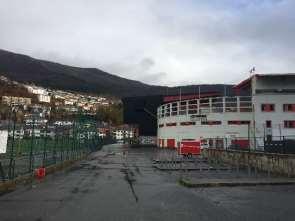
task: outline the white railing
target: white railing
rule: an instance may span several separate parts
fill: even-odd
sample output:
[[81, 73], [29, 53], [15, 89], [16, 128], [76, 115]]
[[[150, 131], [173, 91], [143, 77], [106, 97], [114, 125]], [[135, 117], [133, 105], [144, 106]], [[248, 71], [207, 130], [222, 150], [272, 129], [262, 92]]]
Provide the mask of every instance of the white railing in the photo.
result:
[[157, 113], [158, 118], [162, 118], [167, 117], [181, 115], [188, 115], [212, 113], [238, 112], [252, 112], [252, 97], [248, 96], [237, 96], [235, 97], [216, 97], [197, 99], [173, 102], [162, 105], [158, 108]]

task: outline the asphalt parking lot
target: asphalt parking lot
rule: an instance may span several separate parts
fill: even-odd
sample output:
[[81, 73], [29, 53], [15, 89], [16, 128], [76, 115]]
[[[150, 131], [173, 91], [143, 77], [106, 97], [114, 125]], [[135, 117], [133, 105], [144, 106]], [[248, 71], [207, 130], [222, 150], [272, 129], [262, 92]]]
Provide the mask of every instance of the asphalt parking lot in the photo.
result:
[[[64, 221], [69, 220], [73, 221], [80, 220], [124, 220], [128, 221], [149, 220], [183, 220], [260, 220], [294, 220], [295, 214], [295, 185], [277, 186], [231, 187], [201, 188], [187, 188], [180, 185], [178, 181], [181, 176], [198, 177], [194, 172], [184, 174], [180, 171], [160, 170], [154, 167], [153, 161], [158, 155], [159, 151], [153, 148], [132, 148], [119, 144], [106, 146], [101, 150], [90, 155], [87, 159], [76, 164], [67, 170], [50, 175], [40, 183], [36, 182], [31, 185], [21, 186], [16, 191], [0, 196], [0, 220], [6, 221], [27, 220], [34, 221], [57, 220]], [[222, 178], [224, 172], [213, 171]], [[207, 176], [204, 171], [200, 177]], [[240, 170], [237, 176], [242, 175]]]

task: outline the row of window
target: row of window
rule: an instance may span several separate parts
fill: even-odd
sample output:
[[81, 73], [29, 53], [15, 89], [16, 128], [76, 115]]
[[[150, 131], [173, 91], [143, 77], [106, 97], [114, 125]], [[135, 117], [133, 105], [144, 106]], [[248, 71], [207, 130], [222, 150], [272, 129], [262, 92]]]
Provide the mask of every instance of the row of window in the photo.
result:
[[[264, 112], [271, 112], [275, 111], [275, 104], [261, 104], [261, 111]], [[295, 104], [283, 104], [283, 111], [286, 112], [295, 112]]]
[[[203, 121], [202, 120], [201, 125], [220, 125], [223, 123], [220, 121]], [[250, 121], [228, 121], [228, 124], [231, 125], [237, 125], [246, 124], [250, 124]], [[180, 122], [180, 126], [187, 126], [196, 125], [196, 122], [192, 121], [188, 121], [186, 122]], [[175, 122], [171, 123], [166, 123], [166, 127], [178, 126], [177, 125], [177, 123]], [[164, 127], [164, 124], [159, 124], [159, 128]]]
[[284, 127], [287, 128], [295, 128], [295, 120], [291, 120], [293, 121], [284, 121]]
[[[250, 123], [250, 121], [227, 121], [228, 125], [249, 125]], [[295, 120], [287, 120], [285, 121], [284, 122], [284, 128], [295, 128]], [[220, 121], [204, 121], [200, 123], [202, 124], [200, 125], [220, 125], [223, 123]], [[196, 125], [196, 122], [190, 121], [186, 121], [188, 122], [180, 122], [180, 126], [187, 126]], [[171, 123], [166, 123], [166, 127], [170, 127], [177, 126], [177, 123], [175, 122]], [[271, 121], [266, 121], [266, 126], [267, 128], [271, 128]], [[160, 128], [164, 127], [164, 124], [159, 124], [158, 127]]]

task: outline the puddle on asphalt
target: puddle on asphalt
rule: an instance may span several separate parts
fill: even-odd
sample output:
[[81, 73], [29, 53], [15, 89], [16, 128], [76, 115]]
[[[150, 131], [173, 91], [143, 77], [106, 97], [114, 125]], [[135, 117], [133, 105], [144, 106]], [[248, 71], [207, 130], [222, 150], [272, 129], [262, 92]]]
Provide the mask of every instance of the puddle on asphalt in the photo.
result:
[[75, 194], [81, 193], [85, 194], [90, 192], [90, 190], [88, 189], [82, 189], [81, 191], [79, 187], [76, 187], [70, 191], [72, 192], [70, 193]]

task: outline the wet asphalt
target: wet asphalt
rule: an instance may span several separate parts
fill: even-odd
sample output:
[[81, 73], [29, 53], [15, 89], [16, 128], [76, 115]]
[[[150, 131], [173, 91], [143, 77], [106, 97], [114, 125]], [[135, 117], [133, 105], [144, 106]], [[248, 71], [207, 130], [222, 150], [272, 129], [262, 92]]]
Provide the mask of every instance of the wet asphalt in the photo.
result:
[[87, 159], [76, 164], [67, 170], [50, 175], [41, 183], [36, 182], [31, 185], [20, 187], [15, 191], [4, 195], [0, 197], [0, 221], [54, 221], [95, 221], [100, 220], [105, 221], [112, 220], [141, 221], [158, 220], [165, 221], [206, 220], [210, 221], [221, 220], [227, 221], [232, 220], [291, 220], [295, 220], [295, 186], [226, 187], [189, 189], [178, 184], [180, 173], [161, 171], [152, 167], [152, 160], [155, 156], [156, 149], [150, 148], [129, 148], [119, 144], [105, 146], [101, 151], [91, 154]]

